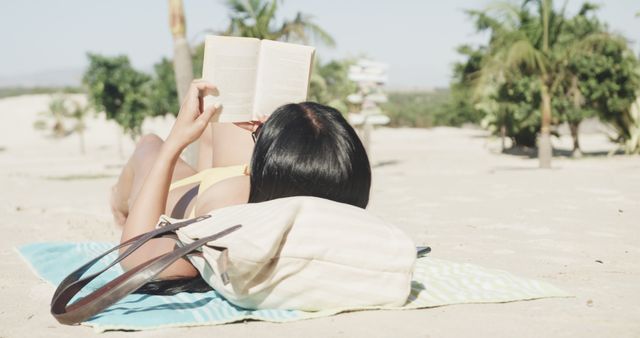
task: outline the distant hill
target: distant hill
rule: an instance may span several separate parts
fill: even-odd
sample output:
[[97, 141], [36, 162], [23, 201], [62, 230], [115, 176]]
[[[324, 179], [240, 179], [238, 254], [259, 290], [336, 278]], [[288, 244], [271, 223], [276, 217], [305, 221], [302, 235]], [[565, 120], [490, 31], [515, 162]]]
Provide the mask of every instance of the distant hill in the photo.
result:
[[414, 93], [418, 92], [427, 93], [431, 93], [442, 90], [448, 90], [448, 87], [419, 86], [413, 86], [393, 85], [389, 85], [384, 87], [385, 91], [389, 92], [404, 93]]
[[82, 87], [0, 87], [0, 99], [10, 97], [25, 95], [43, 94], [64, 93], [82, 93]]

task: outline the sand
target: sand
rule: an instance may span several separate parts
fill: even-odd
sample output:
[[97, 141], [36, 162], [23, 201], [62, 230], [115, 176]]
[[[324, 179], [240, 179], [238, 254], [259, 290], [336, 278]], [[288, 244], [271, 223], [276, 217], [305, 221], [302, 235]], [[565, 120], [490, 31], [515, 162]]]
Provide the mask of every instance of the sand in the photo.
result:
[[[283, 324], [249, 322], [221, 326], [128, 333], [122, 332], [108, 333], [108, 337], [174, 337], [178, 335], [232, 337], [260, 336], [273, 337], [442, 337], [640, 337], [640, 166], [640, 156], [587, 156], [581, 159], [555, 158], [552, 170], [538, 170], [535, 158], [499, 154], [499, 141], [481, 130], [449, 128], [421, 129], [380, 129], [373, 133], [372, 158], [375, 168], [370, 211], [407, 230], [417, 243], [431, 245], [433, 257], [506, 270], [518, 275], [548, 281], [574, 294], [576, 298], [550, 299], [502, 304], [459, 305], [412, 311], [376, 311], [349, 313], [327, 318]], [[87, 132], [87, 155], [80, 155], [77, 136], [54, 141], [32, 128], [33, 123], [46, 108], [49, 96], [41, 95], [0, 99], [0, 166], [0, 231], [0, 337], [57, 337], [93, 335], [92, 328], [61, 326], [50, 316], [48, 307], [53, 287], [35, 277], [14, 250], [15, 246], [36, 241], [117, 241], [119, 230], [113, 225], [108, 206], [108, 192], [125, 160], [118, 153], [118, 139], [122, 140], [123, 153], [130, 154], [134, 142], [120, 136], [116, 126], [99, 118], [91, 118]], [[582, 135], [583, 150], [587, 153], [605, 153], [613, 147], [602, 134]], [[145, 125], [144, 130], [166, 136], [173, 120], [159, 118]], [[569, 150], [570, 140], [565, 137], [553, 141], [559, 149]]]

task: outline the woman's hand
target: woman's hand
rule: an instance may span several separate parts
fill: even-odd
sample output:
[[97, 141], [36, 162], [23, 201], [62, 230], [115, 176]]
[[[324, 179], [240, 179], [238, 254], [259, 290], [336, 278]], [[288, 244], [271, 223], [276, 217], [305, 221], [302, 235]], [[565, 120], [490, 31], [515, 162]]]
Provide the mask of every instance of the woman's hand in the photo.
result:
[[235, 122], [234, 124], [239, 127], [243, 129], [247, 130], [251, 132], [255, 132], [258, 128], [260, 126], [265, 123], [269, 116], [267, 115], [261, 115], [257, 120], [246, 122]]
[[165, 143], [176, 151], [180, 151], [200, 137], [213, 115], [221, 112], [222, 107], [217, 104], [205, 108], [203, 102], [205, 96], [210, 95], [217, 96], [218, 92], [217, 87], [211, 83], [203, 80], [194, 80], [191, 85], [187, 94], [182, 103], [179, 113], [172, 129]]

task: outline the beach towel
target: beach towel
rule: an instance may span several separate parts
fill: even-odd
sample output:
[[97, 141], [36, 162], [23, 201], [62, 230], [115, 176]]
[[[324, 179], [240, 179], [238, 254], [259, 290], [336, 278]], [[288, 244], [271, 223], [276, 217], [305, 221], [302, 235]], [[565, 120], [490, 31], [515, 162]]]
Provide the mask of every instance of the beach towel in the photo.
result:
[[[257, 320], [273, 322], [285, 322], [329, 316], [344, 311], [340, 309], [312, 312], [285, 310], [249, 310], [232, 305], [214, 291], [203, 293], [182, 293], [172, 296], [132, 294], [84, 323], [98, 332], [113, 330], [144, 330], [174, 327], [216, 325], [247, 320]], [[495, 303], [555, 297], [569, 297], [568, 293], [546, 282], [516, 276], [504, 271], [480, 267], [476, 265], [457, 263], [431, 257], [424, 257], [417, 260], [412, 283], [412, 292], [402, 307], [368, 307], [360, 310], [384, 309], [389, 310], [402, 310], [426, 308], [453, 304], [472, 303]], [[39, 277], [55, 286], [71, 272], [87, 261], [112, 247], [115, 243], [93, 242], [75, 243], [53, 242], [25, 244], [17, 249], [19, 253]], [[117, 266], [86, 286], [87, 292], [98, 287], [122, 272]], [[114, 253], [94, 266], [88, 273], [104, 268], [118, 254]]]

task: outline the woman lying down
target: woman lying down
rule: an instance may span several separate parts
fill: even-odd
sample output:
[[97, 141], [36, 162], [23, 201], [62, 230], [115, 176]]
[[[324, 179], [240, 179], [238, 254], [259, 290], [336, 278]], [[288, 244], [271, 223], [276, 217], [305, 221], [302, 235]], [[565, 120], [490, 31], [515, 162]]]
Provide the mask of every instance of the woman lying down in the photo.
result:
[[[249, 141], [226, 145], [217, 138], [209, 145], [201, 145], [200, 154], [213, 154], [216, 163], [225, 165], [206, 168], [211, 161], [202, 156], [198, 168], [204, 169], [199, 172], [180, 159], [179, 155], [188, 145], [201, 137], [213, 116], [224, 108], [219, 106], [203, 109], [203, 97], [217, 92], [213, 84], [197, 79], [192, 84], [180, 110], [173, 128], [165, 141], [154, 135], [146, 135], [141, 138], [112, 190], [111, 208], [117, 223], [123, 226], [121, 242], [152, 230], [162, 213], [177, 218], [188, 218], [207, 214], [213, 210], [239, 204], [261, 202], [290, 196], [314, 196], [364, 208], [368, 205], [371, 177], [371, 169], [365, 149], [353, 129], [338, 111], [330, 107], [311, 102], [282, 105], [264, 120], [230, 125], [225, 132], [236, 135], [242, 132]], [[165, 281], [149, 283], [138, 292], [171, 294], [183, 291], [201, 291], [211, 289], [199, 276], [198, 272], [188, 260], [181, 259], [162, 272], [157, 278]], [[143, 246], [121, 263], [124, 269], [130, 269], [148, 260], [173, 250], [175, 243], [173, 239], [155, 239]]]

